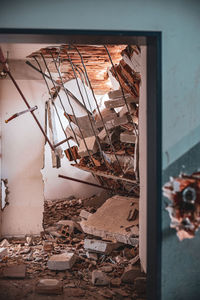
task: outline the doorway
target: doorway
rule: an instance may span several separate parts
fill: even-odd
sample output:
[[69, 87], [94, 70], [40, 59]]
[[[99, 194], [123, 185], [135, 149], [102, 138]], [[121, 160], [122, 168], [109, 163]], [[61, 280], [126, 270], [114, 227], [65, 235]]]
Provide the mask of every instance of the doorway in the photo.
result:
[[[160, 258], [160, 230], [159, 226], [160, 206], [160, 197], [161, 185], [160, 181], [161, 167], [161, 106], [160, 67], [161, 69], [160, 60], [161, 55], [160, 46], [160, 42], [161, 38], [160, 33], [118, 32], [83, 32], [69, 31], [57, 32], [53, 31], [49, 32], [45, 31], [31, 32], [20, 32], [20, 30], [15, 32], [4, 32], [1, 36], [1, 42], [29, 42], [53, 44], [57, 43], [62, 44], [67, 42], [75, 44], [80, 44], [80, 43], [97, 45], [105, 43], [105, 35], [106, 37], [106, 44], [129, 44], [142, 46], [147, 44], [147, 116], [146, 120], [147, 128], [147, 181], [146, 185], [147, 203], [147, 223], [146, 225], [146, 220], [143, 220], [143, 225], [144, 231], [147, 226], [147, 234], [144, 235], [147, 241], [147, 264], [148, 286], [149, 299], [154, 298], [158, 299], [159, 290], [160, 266], [159, 262]], [[145, 250], [143, 255], [146, 255]]]

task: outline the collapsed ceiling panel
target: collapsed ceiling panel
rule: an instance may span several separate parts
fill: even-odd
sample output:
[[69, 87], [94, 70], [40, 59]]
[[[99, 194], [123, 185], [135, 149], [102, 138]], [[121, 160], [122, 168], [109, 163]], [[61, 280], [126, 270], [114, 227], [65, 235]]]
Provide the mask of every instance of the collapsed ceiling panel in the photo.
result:
[[[68, 160], [73, 162], [72, 166], [91, 173], [104, 187], [111, 187], [115, 193], [138, 196], [139, 192], [138, 157], [138, 116], [141, 78], [140, 67], [141, 52], [139, 46], [111, 45], [94, 46], [86, 45], [63, 45], [43, 48], [29, 55], [27, 64], [42, 75], [49, 93], [49, 97], [46, 101], [46, 118], [49, 124], [43, 129], [30, 107], [26, 99], [7, 67], [6, 60], [2, 57], [2, 61], [5, 70], [11, 78], [50, 146], [52, 151], [53, 167], [60, 167], [64, 151]], [[63, 140], [58, 142], [54, 118], [58, 120], [60, 129], [63, 133]], [[62, 122], [63, 114], [66, 118], [67, 126]], [[68, 83], [73, 83], [73, 88], [69, 88]], [[96, 97], [99, 92], [103, 97]], [[67, 145], [62, 151], [62, 144]]]
[[[108, 76], [108, 71], [111, 67], [109, 58], [106, 50], [103, 45], [78, 45], [74, 46], [68, 45], [64, 45], [57, 47], [50, 47], [42, 48], [38, 51], [36, 51], [29, 55], [28, 58], [36, 57], [39, 58], [43, 55], [45, 59], [49, 59], [52, 61], [52, 57], [59, 62], [59, 69], [62, 75], [62, 78], [64, 83], [74, 78], [75, 78], [74, 73], [70, 64], [69, 59], [76, 66], [76, 70], [79, 76], [83, 76], [84, 74], [83, 66], [82, 62], [83, 60], [87, 69], [88, 77], [90, 78], [91, 84], [95, 93], [102, 95], [110, 91], [112, 86], [110, 80]], [[121, 53], [127, 47], [124, 45], [111, 45], [107, 46], [111, 56], [114, 64], [118, 64], [122, 57]], [[57, 73], [57, 70], [53, 61], [49, 65], [49, 68], [52, 73]], [[127, 55], [130, 56], [131, 55], [130, 51], [127, 51]], [[57, 83], [61, 83], [58, 75]], [[132, 48], [136, 51], [138, 51], [138, 48]], [[80, 57], [79, 52], [81, 53], [82, 58]]]

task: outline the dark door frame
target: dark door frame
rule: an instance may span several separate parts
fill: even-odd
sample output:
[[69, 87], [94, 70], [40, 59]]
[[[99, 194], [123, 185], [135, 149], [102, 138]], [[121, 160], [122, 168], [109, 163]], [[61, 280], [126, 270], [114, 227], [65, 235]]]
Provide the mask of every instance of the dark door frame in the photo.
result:
[[43, 29], [0, 29], [0, 43], [34, 43], [57, 44], [69, 43], [90, 44], [130, 44], [147, 45], [147, 292], [148, 300], [161, 300], [161, 190], [162, 168], [162, 128], [161, 105], [162, 101], [161, 78], [161, 32], [143, 31], [118, 31], [96, 30], [65, 30]]

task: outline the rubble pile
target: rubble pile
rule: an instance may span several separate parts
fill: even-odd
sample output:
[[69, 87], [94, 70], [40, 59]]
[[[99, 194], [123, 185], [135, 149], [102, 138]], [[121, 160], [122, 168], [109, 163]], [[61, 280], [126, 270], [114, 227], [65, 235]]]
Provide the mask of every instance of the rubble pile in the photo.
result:
[[[138, 122], [141, 74], [141, 50], [139, 46], [130, 45], [126, 46], [101, 45], [97, 46], [85, 45], [63, 45], [56, 47], [51, 47], [43, 48], [27, 56], [31, 60], [36, 59], [41, 69], [40, 74], [45, 62], [45, 68], [48, 73], [47, 78], [51, 80], [51, 84], [47, 84], [48, 90], [51, 98], [48, 102], [52, 110], [56, 109], [56, 105], [60, 103], [62, 107], [64, 116], [67, 118], [68, 126], [61, 124], [66, 138], [58, 144], [52, 136], [51, 142], [55, 147], [53, 158], [53, 167], [59, 168], [62, 149], [56, 147], [67, 141], [69, 142], [64, 150], [67, 159], [72, 163], [71, 165], [87, 172], [91, 172], [100, 183], [101, 186], [110, 187], [116, 194], [120, 194], [126, 196], [139, 196], [139, 155]], [[64, 84], [72, 80], [73, 78], [79, 93], [73, 94]], [[55, 131], [53, 124], [49, 124], [51, 133]], [[96, 97], [96, 95], [101, 94], [101, 99]], [[32, 67], [37, 70], [36, 66]], [[77, 106], [77, 110], [73, 109]], [[43, 75], [45, 79], [46, 74]]]
[[141, 77], [139, 72], [140, 68], [140, 48], [135, 46], [127, 46], [122, 52], [122, 58], [117, 65], [111, 67], [108, 73], [119, 83], [119, 89], [108, 92], [107, 97], [109, 98], [104, 103], [104, 107], [97, 106], [93, 113], [80, 117], [64, 113], [69, 122], [66, 132], [78, 145], [75, 149], [68, 148], [64, 151], [69, 161], [81, 159], [79, 161], [71, 165], [100, 177], [102, 182], [108, 186], [110, 186], [118, 193], [123, 191], [123, 195], [130, 195], [139, 196], [138, 175], [138, 115]]
[[[95, 94], [100, 94], [108, 92], [110, 89], [109, 80], [107, 72], [107, 68], [111, 65], [110, 64], [108, 57], [103, 45], [76, 45], [76, 48], [72, 45], [65, 44], [60, 47], [51, 47], [43, 48], [38, 51], [32, 53], [27, 57], [30, 58], [36, 57], [39, 59], [42, 54], [45, 59], [50, 60], [49, 67], [51, 73], [55, 74], [58, 72], [52, 58], [56, 59], [60, 58], [60, 70], [62, 77], [63, 82], [66, 82], [70, 80], [75, 78], [74, 73], [70, 65], [69, 60], [69, 56], [73, 64], [74, 64], [79, 68], [83, 68], [81, 59], [79, 55], [78, 51], [80, 51], [87, 69], [88, 75], [91, 81]], [[121, 57], [121, 52], [125, 47], [125, 45], [108, 45], [108, 48], [111, 55], [114, 63], [118, 63]], [[61, 83], [61, 80], [58, 75], [55, 77], [57, 84]]]
[[[32, 282], [34, 288], [32, 292], [43, 294], [65, 294], [69, 296], [81, 297], [83, 296], [87, 299], [121, 299], [125, 298], [130, 299], [145, 299], [145, 275], [141, 272], [138, 251], [138, 244], [133, 245], [112, 240], [105, 236], [92, 235], [85, 232], [81, 222], [90, 222], [91, 217], [94, 221], [95, 214], [99, 214], [104, 206], [113, 203], [113, 198], [118, 204], [116, 196], [106, 200], [100, 208], [92, 207], [90, 204], [95, 202], [95, 198], [85, 199], [75, 199], [73, 196], [68, 199], [53, 201], [48, 201], [45, 204], [44, 223], [44, 229], [40, 237], [33, 237], [5, 239], [0, 243], [0, 249], [7, 249], [1, 251], [0, 266], [0, 285], [2, 280], [26, 279]], [[131, 224], [139, 224], [136, 216], [129, 221], [125, 221]], [[135, 205], [130, 205], [131, 209], [126, 210], [126, 219], [130, 219], [130, 211]], [[63, 216], [63, 206], [64, 210], [67, 214]], [[131, 198], [132, 204], [136, 198]], [[110, 215], [109, 209], [107, 215]], [[89, 223], [86, 225], [89, 229]]]

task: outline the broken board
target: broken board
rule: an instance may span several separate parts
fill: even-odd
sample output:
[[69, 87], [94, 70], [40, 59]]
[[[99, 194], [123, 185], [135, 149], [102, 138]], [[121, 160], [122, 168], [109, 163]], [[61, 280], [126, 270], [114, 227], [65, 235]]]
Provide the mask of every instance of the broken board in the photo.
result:
[[128, 217], [131, 209], [134, 207], [138, 207], [138, 203], [139, 199], [131, 197], [124, 197], [116, 195], [111, 198], [107, 199], [106, 201], [95, 213], [88, 217], [87, 221], [82, 221], [80, 224], [82, 228], [85, 233], [100, 237], [107, 240], [114, 240], [123, 243], [133, 245], [138, 245], [138, 238], [133, 236], [132, 232], [127, 230], [127, 228], [138, 225], [139, 220], [138, 217], [132, 221], [128, 221]]

